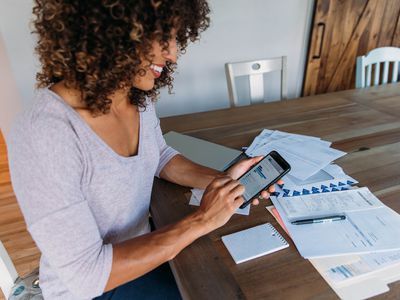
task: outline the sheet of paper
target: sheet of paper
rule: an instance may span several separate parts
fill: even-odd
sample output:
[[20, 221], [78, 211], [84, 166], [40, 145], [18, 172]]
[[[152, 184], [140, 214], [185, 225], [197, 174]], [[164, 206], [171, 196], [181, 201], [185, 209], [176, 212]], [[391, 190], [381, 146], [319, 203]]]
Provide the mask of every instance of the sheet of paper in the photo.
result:
[[334, 164], [330, 164], [323, 169], [318, 172], [305, 180], [301, 180], [289, 174], [283, 177], [284, 184], [281, 188], [277, 187], [276, 191], [281, 193], [278, 197], [287, 196], [294, 196], [310, 194], [316, 194], [334, 191], [347, 190], [351, 188], [351, 185], [358, 184], [358, 181], [344, 173], [342, 169], [338, 166]]
[[257, 136], [251, 145], [246, 151], [247, 156], [252, 156], [265, 155], [274, 150], [279, 152], [289, 163], [291, 166], [291, 176], [294, 176], [301, 180], [304, 180], [315, 174], [320, 170], [328, 165], [333, 161], [341, 156], [345, 155], [345, 152], [330, 148], [330, 142], [324, 141], [314, 137], [287, 133], [279, 131], [263, 130], [261, 134]]
[[322, 140], [318, 137], [304, 135], [298, 134], [289, 133], [276, 130], [271, 134], [270, 138], [269, 136], [270, 141], [283, 140], [290, 143], [299, 142], [313, 142], [318, 143], [326, 147], [330, 147], [331, 143], [331, 142], [326, 141]]
[[367, 187], [357, 189], [332, 193], [327, 193], [278, 198], [279, 202], [285, 213], [286, 217], [290, 220], [322, 216], [345, 213], [357, 210], [363, 210], [380, 207], [385, 205], [369, 191]]
[[[400, 251], [393, 251], [355, 255], [349, 255], [330, 257], [318, 258], [310, 259], [310, 261], [316, 269], [338, 295], [342, 299], [346, 300], [365, 299], [385, 292], [389, 290], [388, 285], [390, 283], [396, 281], [400, 278]], [[286, 232], [290, 236], [276, 208], [272, 205], [266, 207]]]
[[400, 280], [400, 264], [396, 263], [392, 265], [370, 272], [338, 282], [328, 277], [324, 271], [330, 263], [336, 263], [341, 261], [345, 261], [350, 259], [354, 260], [358, 256], [350, 255], [346, 256], [318, 259], [310, 259], [310, 261], [341, 299], [346, 300], [361, 300], [373, 297], [389, 291], [389, 284], [396, 281]]
[[331, 142], [321, 140], [320, 138], [316, 137], [298, 134], [289, 133], [275, 130], [264, 129], [254, 140], [245, 152], [250, 156], [255, 156], [251, 155], [255, 150], [273, 141], [285, 138], [291, 141], [299, 142], [308, 141], [318, 141], [328, 147], [331, 145]]
[[267, 206], [266, 208], [276, 220], [281, 227], [288, 235], [290, 238], [290, 235], [277, 210], [274, 205], [269, 205], [271, 206]]
[[[306, 258], [311, 258], [351, 254], [356, 254], [396, 250], [400, 250], [400, 217], [396, 212], [385, 206], [375, 206], [371, 209], [346, 211], [346, 218], [345, 220], [328, 223], [318, 224], [293, 225], [286, 215], [285, 211], [279, 201], [286, 198], [277, 199], [276, 197], [271, 197], [271, 199], [277, 209], [295, 244], [301, 255]], [[335, 192], [334, 194], [338, 194], [342, 192]]]
[[265, 144], [269, 141], [269, 137], [271, 136], [274, 131], [272, 130], [264, 129], [253, 141], [251, 145], [246, 149], [246, 154], [249, 156], [257, 156], [252, 153], [258, 148]]
[[274, 150], [278, 151], [288, 162], [291, 166], [291, 170], [290, 174], [302, 180], [304, 180], [313, 175], [323, 168], [330, 164], [333, 161], [346, 154], [347, 153], [325, 146], [319, 141], [310, 140], [308, 141], [294, 141], [288, 137], [283, 139], [275, 140], [260, 147], [254, 151], [253, 155], [265, 155]]
[[[190, 205], [200, 206], [201, 201], [204, 191], [205, 190], [199, 189], [192, 189], [192, 195], [189, 202]], [[251, 205], [249, 205], [243, 209], [238, 208], [235, 213], [237, 214], [244, 215], [249, 215], [250, 213], [250, 211]]]
[[396, 264], [400, 264], [400, 250], [394, 251], [366, 254], [357, 256], [356, 260], [351, 262], [334, 265], [329, 268], [324, 270], [325, 274], [333, 281], [337, 283], [341, 282], [374, 272]]

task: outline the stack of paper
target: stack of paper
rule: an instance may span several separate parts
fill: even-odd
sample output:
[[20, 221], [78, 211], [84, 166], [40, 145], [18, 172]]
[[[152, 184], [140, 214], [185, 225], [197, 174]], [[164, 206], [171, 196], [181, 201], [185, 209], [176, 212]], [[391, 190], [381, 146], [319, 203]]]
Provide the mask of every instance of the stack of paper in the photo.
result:
[[344, 256], [319, 258], [309, 260], [313, 265], [338, 295], [341, 299], [348, 300], [366, 299], [380, 294], [389, 291], [389, 284], [396, 281], [400, 280], [400, 251], [389, 251], [385, 252], [356, 255], [348, 255]]
[[[268, 209], [292, 238], [301, 255], [309, 260], [342, 299], [363, 299], [374, 296], [389, 290], [388, 284], [400, 279], [400, 216], [380, 201], [366, 188], [358, 188], [351, 187], [359, 182], [346, 174], [340, 167], [331, 163], [346, 153], [331, 148], [329, 142], [313, 137], [268, 130], [264, 130], [253, 142], [245, 153], [250, 156], [264, 155], [273, 150], [277, 151], [292, 165], [292, 171], [283, 178], [285, 182], [283, 186], [277, 186], [275, 197], [270, 197], [276, 207], [268, 207]], [[322, 223], [295, 225], [292, 221], [331, 216], [344, 214], [345, 220]]]
[[[375, 252], [367, 254], [358, 254], [317, 258], [310, 259], [310, 261], [321, 275], [338, 295], [341, 299], [348, 300], [365, 299], [389, 291], [389, 284], [400, 279], [400, 249], [395, 251], [379, 252]], [[267, 209], [274, 217], [286, 232], [290, 237], [290, 235], [279, 213], [274, 206], [268, 206]]]
[[260, 155], [265, 155], [274, 150], [278, 151], [288, 162], [291, 166], [290, 175], [299, 180], [305, 180], [316, 174], [321, 170], [329, 165], [333, 161], [346, 154], [347, 153], [331, 148], [330, 147], [331, 143], [320, 139], [320, 138], [302, 135], [264, 129], [259, 136], [257, 136], [251, 145], [246, 151], [247, 155], [252, 157]]

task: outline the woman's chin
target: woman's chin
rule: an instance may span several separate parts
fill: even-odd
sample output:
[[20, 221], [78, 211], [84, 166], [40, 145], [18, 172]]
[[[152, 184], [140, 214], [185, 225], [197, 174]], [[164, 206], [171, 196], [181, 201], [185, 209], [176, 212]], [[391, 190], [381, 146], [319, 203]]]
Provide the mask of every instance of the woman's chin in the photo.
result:
[[154, 88], [154, 81], [146, 83], [142, 82], [139, 84], [134, 84], [134, 87], [140, 90], [145, 91], [149, 91]]

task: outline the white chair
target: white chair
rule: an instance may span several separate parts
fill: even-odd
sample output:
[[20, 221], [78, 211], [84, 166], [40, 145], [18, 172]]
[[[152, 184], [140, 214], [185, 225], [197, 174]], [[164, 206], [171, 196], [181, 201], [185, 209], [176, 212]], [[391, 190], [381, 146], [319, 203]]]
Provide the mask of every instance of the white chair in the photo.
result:
[[18, 274], [6, 250], [1, 241], [0, 242], [0, 288], [6, 298], [7, 299], [10, 294], [15, 282], [18, 277]]
[[[400, 48], [392, 47], [383, 47], [381, 48], [377, 48], [371, 51], [365, 56], [361, 56], [357, 57], [356, 70], [356, 88], [362, 88], [371, 86], [371, 81], [372, 67], [374, 67], [374, 72], [373, 85], [388, 84], [390, 64], [392, 64], [392, 72], [390, 80], [391, 83], [397, 82], [399, 77]], [[381, 73], [381, 63], [383, 63], [383, 73]]]
[[235, 80], [236, 77], [245, 76], [249, 76], [250, 92], [250, 103], [262, 103], [265, 101], [264, 88], [264, 74], [269, 72], [280, 71], [281, 73], [281, 86], [280, 93], [281, 99], [287, 99], [287, 60], [286, 55], [278, 58], [257, 60], [232, 63], [225, 63], [225, 70], [227, 81], [228, 90], [231, 106], [238, 106], [238, 95]]

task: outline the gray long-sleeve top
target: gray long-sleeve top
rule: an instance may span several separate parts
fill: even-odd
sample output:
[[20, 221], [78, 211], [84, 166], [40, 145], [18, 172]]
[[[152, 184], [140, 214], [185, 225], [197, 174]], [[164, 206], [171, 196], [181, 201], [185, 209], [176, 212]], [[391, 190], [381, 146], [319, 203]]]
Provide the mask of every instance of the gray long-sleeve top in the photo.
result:
[[110, 274], [112, 263], [113, 244], [149, 232], [148, 214], [153, 181], [167, 163], [177, 152], [165, 144], [153, 104], [149, 103], [144, 111], [140, 112], [140, 129], [138, 155], [130, 157], [122, 157], [112, 150], [63, 99], [48, 89], [39, 89], [36, 94], [33, 107], [21, 115], [15, 123], [8, 139], [8, 147], [11, 177], [14, 190], [27, 224], [28, 229], [41, 252], [40, 271], [40, 283], [45, 299], [90, 299], [102, 294]]

